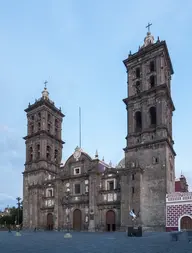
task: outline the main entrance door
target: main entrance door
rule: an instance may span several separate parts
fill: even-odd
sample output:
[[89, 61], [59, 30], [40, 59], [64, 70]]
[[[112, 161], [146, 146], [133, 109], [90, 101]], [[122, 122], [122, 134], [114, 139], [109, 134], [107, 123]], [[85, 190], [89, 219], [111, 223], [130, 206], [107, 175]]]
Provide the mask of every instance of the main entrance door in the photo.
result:
[[108, 212], [107, 210], [106, 217], [106, 230], [109, 231], [115, 231], [116, 229], [115, 213], [115, 212], [111, 210], [109, 210]]
[[53, 230], [53, 214], [52, 213], [48, 213], [47, 218], [47, 229], [49, 230]]
[[82, 218], [81, 211], [79, 209], [75, 209], [77, 210], [74, 210], [73, 215], [73, 230], [80, 231], [81, 230]]
[[191, 230], [192, 228], [192, 220], [189, 216], [185, 216], [181, 218], [180, 225], [180, 229], [183, 230], [188, 229], [186, 230]]

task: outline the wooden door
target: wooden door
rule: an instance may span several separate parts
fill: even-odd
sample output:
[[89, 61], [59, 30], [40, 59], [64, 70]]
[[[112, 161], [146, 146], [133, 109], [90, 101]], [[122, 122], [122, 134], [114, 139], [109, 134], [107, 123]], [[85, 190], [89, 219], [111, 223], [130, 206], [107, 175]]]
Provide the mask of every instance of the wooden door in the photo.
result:
[[181, 218], [180, 225], [180, 229], [183, 230], [192, 230], [192, 220], [189, 216], [185, 216]]
[[52, 213], [48, 213], [47, 218], [47, 229], [49, 230], [53, 230], [53, 214]]
[[82, 218], [81, 211], [79, 209], [75, 209], [77, 210], [74, 210], [73, 215], [73, 230], [80, 231], [81, 230]]
[[109, 210], [106, 214], [106, 230], [109, 231], [115, 231], [116, 229], [116, 223], [115, 216], [115, 212], [111, 210]]

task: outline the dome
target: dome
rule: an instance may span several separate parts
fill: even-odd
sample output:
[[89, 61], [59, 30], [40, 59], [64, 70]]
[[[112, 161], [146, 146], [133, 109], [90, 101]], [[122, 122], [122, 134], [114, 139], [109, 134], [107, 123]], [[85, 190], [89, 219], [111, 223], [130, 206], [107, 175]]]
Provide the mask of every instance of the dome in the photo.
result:
[[125, 158], [123, 158], [118, 164], [116, 167], [117, 168], [125, 168]]

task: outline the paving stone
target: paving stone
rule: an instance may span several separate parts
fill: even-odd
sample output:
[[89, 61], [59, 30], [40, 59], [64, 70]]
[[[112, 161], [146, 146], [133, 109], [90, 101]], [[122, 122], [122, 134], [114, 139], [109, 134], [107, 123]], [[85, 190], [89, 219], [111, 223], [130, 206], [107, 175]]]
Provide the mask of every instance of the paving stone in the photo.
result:
[[187, 238], [179, 241], [171, 241], [170, 233], [145, 233], [143, 237], [137, 238], [133, 238], [127, 237], [125, 233], [116, 232], [114, 233], [83, 233], [79, 232], [79, 233], [72, 232], [72, 238], [64, 238], [64, 232], [36, 232], [24, 231], [26, 232], [21, 232], [21, 236], [15, 236], [15, 232], [10, 233], [6, 232], [0, 232], [0, 252], [5, 253], [33, 253], [95, 253], [99, 253], [103, 252], [108, 253], [123, 253], [127, 252], [134, 253], [187, 253], [192, 252], [192, 244], [188, 243]]

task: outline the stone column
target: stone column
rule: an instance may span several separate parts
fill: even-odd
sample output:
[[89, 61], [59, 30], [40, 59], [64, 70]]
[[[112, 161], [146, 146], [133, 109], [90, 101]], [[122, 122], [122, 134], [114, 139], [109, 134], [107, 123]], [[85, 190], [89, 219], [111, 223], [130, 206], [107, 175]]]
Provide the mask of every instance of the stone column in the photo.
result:
[[89, 224], [88, 231], [93, 232], [95, 231], [95, 205], [96, 207], [95, 198], [95, 189], [96, 185], [95, 184], [96, 179], [96, 175], [93, 170], [90, 174], [89, 181]]
[[59, 194], [60, 182], [57, 178], [56, 181], [56, 182], [54, 190], [54, 228], [57, 229], [58, 229], [59, 225], [59, 218], [60, 220], [59, 213], [59, 209], [60, 205], [59, 200]]

